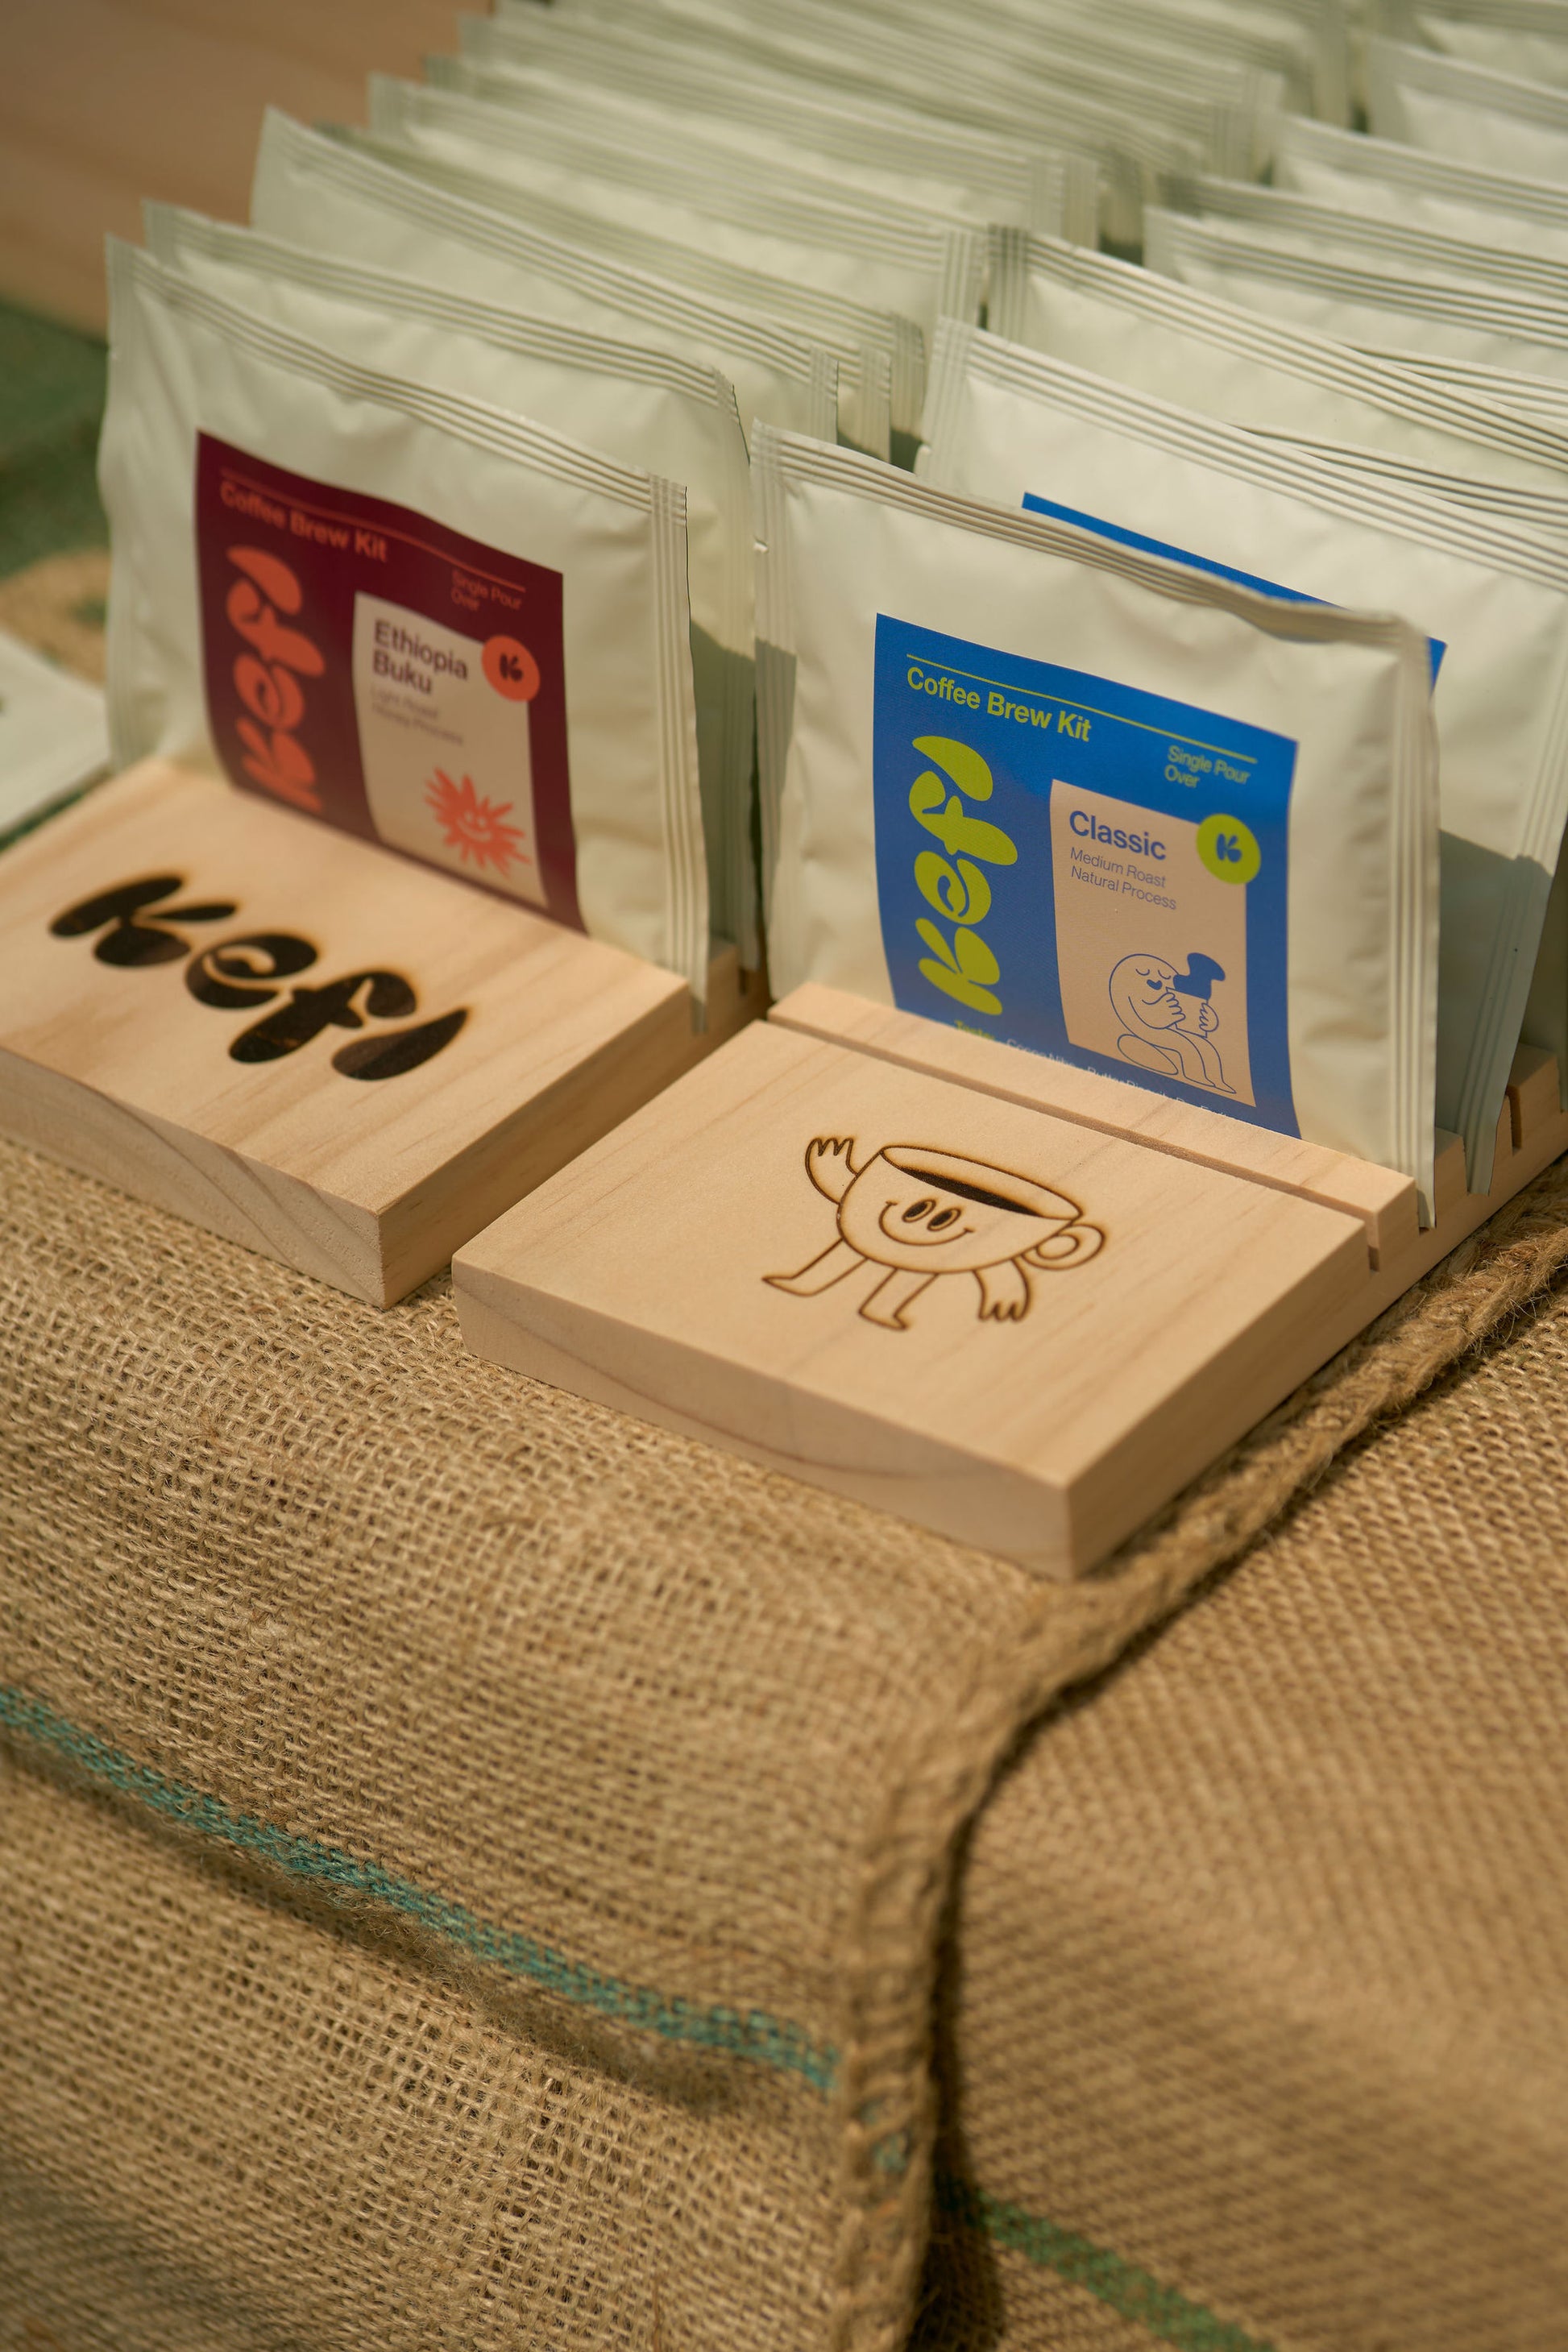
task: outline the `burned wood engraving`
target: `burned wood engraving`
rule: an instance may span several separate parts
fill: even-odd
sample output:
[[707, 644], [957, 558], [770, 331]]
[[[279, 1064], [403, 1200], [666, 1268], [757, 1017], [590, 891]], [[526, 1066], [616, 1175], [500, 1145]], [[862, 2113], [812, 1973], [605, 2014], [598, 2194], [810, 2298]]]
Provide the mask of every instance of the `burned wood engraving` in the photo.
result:
[[1067, 1271], [1099, 1253], [1106, 1237], [1067, 1195], [1015, 1172], [940, 1150], [903, 1144], [885, 1146], [857, 1169], [854, 1139], [818, 1138], [806, 1148], [805, 1167], [815, 1187], [837, 1206], [837, 1237], [797, 1274], [765, 1276], [770, 1285], [798, 1297], [816, 1297], [869, 1263], [887, 1271], [858, 1309], [863, 1318], [889, 1328], [908, 1328], [908, 1310], [932, 1281], [944, 1275], [972, 1275], [979, 1286], [981, 1319], [1022, 1320], [1032, 1304], [1031, 1276]]

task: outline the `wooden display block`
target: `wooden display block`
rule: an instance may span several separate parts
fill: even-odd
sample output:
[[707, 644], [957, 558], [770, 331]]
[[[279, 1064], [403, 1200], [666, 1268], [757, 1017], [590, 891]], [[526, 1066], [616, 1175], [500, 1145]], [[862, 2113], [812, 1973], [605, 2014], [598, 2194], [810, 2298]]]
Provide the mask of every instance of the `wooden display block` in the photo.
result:
[[376, 1304], [395, 1301], [447, 1262], [454, 1247], [613, 1128], [762, 1006], [761, 982], [745, 988], [731, 950], [715, 961], [710, 1031], [694, 1038], [689, 990], [672, 975], [487, 894], [163, 761], [146, 761], [11, 851], [0, 866], [0, 1127], [26, 1144]]
[[1440, 1155], [1437, 1225], [1420, 1230], [1408, 1180], [1022, 1054], [970, 1064], [962, 1033], [816, 990], [798, 992], [458, 1252], [453, 1279], [468, 1344], [489, 1359], [1063, 1578], [1089, 1570], [1568, 1143], [1551, 1058], [1521, 1054], [1501, 1122], [1497, 1182], [1487, 1199], [1464, 1193], [1462, 1159]]
[[1359, 1216], [1365, 1224], [1373, 1260], [1414, 1244], [1418, 1223], [1416, 1190], [1410, 1179], [1381, 1167], [1112, 1078], [1082, 1070], [1003, 1043], [813, 983], [794, 991], [773, 1012], [780, 1024], [856, 1047], [902, 1066], [921, 1069], [1203, 1164], [1222, 1169]]

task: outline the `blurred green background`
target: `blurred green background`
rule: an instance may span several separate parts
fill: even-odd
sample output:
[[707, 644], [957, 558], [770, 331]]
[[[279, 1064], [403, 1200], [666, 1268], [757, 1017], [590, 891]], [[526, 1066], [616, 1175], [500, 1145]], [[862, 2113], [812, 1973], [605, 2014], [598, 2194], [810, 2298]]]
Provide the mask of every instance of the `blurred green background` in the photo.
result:
[[95, 478], [96, 446], [105, 393], [107, 353], [102, 341], [0, 301], [0, 579], [17, 572], [44, 556], [107, 545], [108, 533]]

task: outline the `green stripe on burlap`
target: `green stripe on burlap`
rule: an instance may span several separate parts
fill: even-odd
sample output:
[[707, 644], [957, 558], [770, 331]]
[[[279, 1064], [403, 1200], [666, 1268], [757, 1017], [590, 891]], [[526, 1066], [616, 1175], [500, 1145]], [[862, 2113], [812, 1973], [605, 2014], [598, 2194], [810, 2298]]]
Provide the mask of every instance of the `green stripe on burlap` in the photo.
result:
[[231, 1809], [216, 1798], [174, 1781], [92, 1734], [77, 1728], [42, 1701], [23, 1691], [0, 1685], [0, 1725], [61, 1758], [81, 1773], [203, 1835], [261, 1858], [297, 1879], [322, 1884], [384, 1904], [479, 1959], [632, 2028], [800, 2075], [820, 2092], [831, 2091], [837, 2074], [837, 2052], [812, 2041], [800, 2028], [762, 2011], [700, 2006], [623, 1981], [556, 1952], [522, 1934], [484, 1920], [452, 1900], [336, 1847]]
[[936, 2198], [942, 2210], [998, 2245], [1018, 2252], [1038, 2267], [1048, 2269], [1180, 2352], [1274, 2352], [1271, 2346], [1166, 2285], [1146, 2271], [1086, 2238], [951, 2176], [943, 2175], [936, 2182]]
[[[86, 1777], [202, 1835], [262, 1859], [290, 1875], [384, 1904], [480, 1960], [633, 2028], [796, 2074], [826, 2095], [835, 2087], [839, 2062], [835, 2049], [814, 2042], [800, 2028], [762, 2011], [697, 2005], [626, 1982], [476, 1916], [466, 1906], [345, 1850], [234, 1810], [214, 1796], [174, 1780], [94, 1734], [77, 1727], [41, 1699], [16, 1687], [0, 1685], [0, 1727], [54, 1754]], [[937, 2203], [952, 2218], [1086, 2291], [1178, 2352], [1273, 2352], [1271, 2347], [1106, 2248], [951, 2176], [937, 2176]]]

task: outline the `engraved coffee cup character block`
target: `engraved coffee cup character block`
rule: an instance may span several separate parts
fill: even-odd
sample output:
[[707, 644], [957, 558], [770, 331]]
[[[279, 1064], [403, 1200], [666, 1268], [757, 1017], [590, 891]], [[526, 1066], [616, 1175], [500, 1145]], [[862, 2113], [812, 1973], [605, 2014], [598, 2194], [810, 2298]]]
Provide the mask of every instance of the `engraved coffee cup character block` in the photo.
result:
[[765, 1276], [770, 1285], [798, 1297], [815, 1297], [868, 1263], [888, 1269], [858, 1310], [865, 1318], [890, 1328], [907, 1329], [907, 1309], [938, 1276], [971, 1274], [980, 1286], [980, 1318], [1020, 1320], [1031, 1305], [1030, 1272], [1062, 1272], [1086, 1262], [1100, 1250], [1106, 1237], [1068, 1197], [1027, 1177], [963, 1156], [910, 1144], [885, 1146], [858, 1170], [854, 1161], [855, 1139], [818, 1138], [806, 1148], [805, 1166], [814, 1186], [837, 1205], [837, 1238], [797, 1274]]

